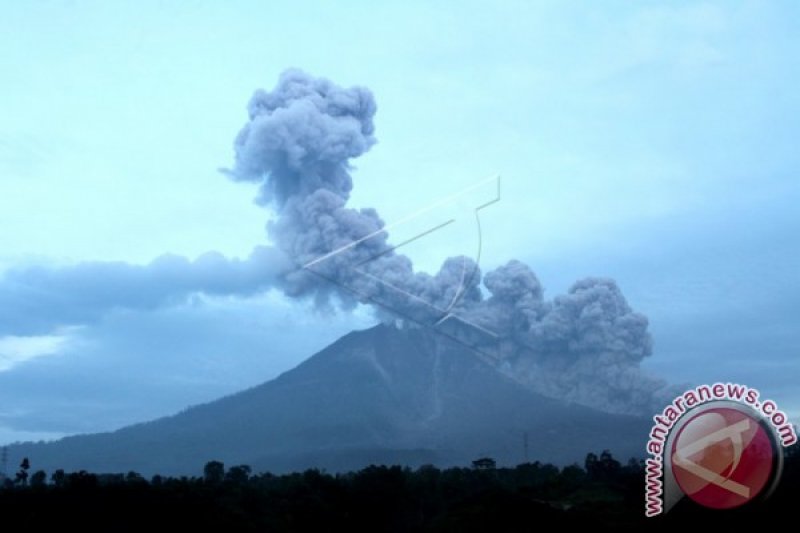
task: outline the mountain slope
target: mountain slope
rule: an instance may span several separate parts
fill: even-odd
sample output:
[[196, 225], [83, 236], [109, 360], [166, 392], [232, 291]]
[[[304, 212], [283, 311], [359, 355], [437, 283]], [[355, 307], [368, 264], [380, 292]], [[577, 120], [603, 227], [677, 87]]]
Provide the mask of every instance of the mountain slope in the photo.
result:
[[542, 397], [511, 380], [456, 343], [433, 342], [431, 331], [379, 325], [367, 330], [350, 333], [295, 368], [262, 385], [171, 416], [108, 433], [70, 437], [52, 443], [24, 444], [11, 447], [12, 456], [29, 456], [35, 468], [84, 469], [97, 472], [136, 470], [143, 473], [196, 474], [208, 460], [219, 459], [229, 464], [248, 463], [257, 470], [282, 471], [316, 467], [341, 470], [382, 462], [409, 464], [434, 463], [442, 465], [464, 464], [480, 455], [490, 455], [505, 464], [524, 461], [523, 434], [528, 433], [530, 459], [562, 463], [581, 461], [588, 451], [610, 448], [617, 456], [640, 455], [648, 429], [647, 420], [608, 414]]

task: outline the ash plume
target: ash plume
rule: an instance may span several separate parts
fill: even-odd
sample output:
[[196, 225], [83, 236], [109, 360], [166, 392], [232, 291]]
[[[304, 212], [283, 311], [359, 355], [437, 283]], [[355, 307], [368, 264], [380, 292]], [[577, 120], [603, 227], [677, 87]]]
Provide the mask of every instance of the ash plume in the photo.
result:
[[248, 103], [248, 119], [234, 141], [235, 162], [225, 173], [234, 180], [258, 184], [257, 202], [276, 214], [266, 228], [273, 245], [256, 247], [250, 257], [236, 261], [212, 252], [193, 261], [175, 256], [164, 256], [145, 266], [96, 262], [58, 268], [38, 267], [7, 271], [0, 280], [0, 335], [42, 335], [62, 326], [93, 323], [117, 307], [144, 310], [182, 302], [195, 293], [249, 296], [275, 287], [290, 297], [312, 300], [318, 308], [351, 308], [360, 303], [372, 305], [380, 319], [442, 333], [432, 337], [457, 341], [512, 378], [547, 395], [610, 411], [649, 414], [663, 406], [673, 391], [663, 382], [644, 375], [638, 364], [653, 351], [647, 318], [631, 309], [613, 279], [589, 278], [576, 282], [566, 294], [548, 300], [533, 270], [516, 259], [483, 275], [474, 259], [461, 256], [447, 259], [436, 274], [415, 270], [411, 259], [395, 250], [385, 223], [374, 209], [355, 209], [347, 205], [353, 186], [351, 160], [367, 152], [376, 142], [373, 119], [377, 108], [372, 93], [364, 87], [343, 88], [295, 69], [283, 73], [273, 91], [258, 90]]
[[[319, 306], [329, 306], [333, 295], [347, 306], [359, 301], [378, 305], [419, 322], [437, 318], [437, 310], [446, 308], [457, 298], [453, 291], [462, 290], [457, 278], [464, 271], [474, 272], [478, 268], [469, 258], [451, 258], [434, 276], [414, 271], [410, 258], [392, 251], [382, 220], [374, 209], [357, 210], [346, 206], [352, 186], [349, 161], [365, 152], [375, 143], [373, 119], [377, 107], [371, 92], [361, 87], [343, 89], [324, 79], [314, 78], [298, 70], [289, 70], [282, 75], [276, 88], [272, 92], [256, 91], [248, 106], [249, 119], [236, 138], [234, 145], [236, 156], [234, 169], [225, 172], [236, 180], [254, 182], [259, 185], [258, 202], [274, 208], [280, 216], [267, 227], [274, 245], [295, 262], [295, 268], [277, 283], [289, 296], [312, 297]], [[479, 276], [474, 275], [460, 302], [479, 301]], [[311, 268], [302, 268], [327, 253], [343, 250]]]
[[[412, 324], [437, 324], [449, 317], [457, 318], [456, 335], [474, 349], [486, 355], [507, 374], [548, 395], [620, 412], [647, 412], [670, 393], [664, 382], [644, 376], [638, 364], [653, 351], [646, 317], [632, 310], [613, 279], [589, 278], [576, 282], [566, 294], [547, 302], [535, 273], [521, 261], [513, 260], [481, 277], [477, 263], [466, 257], [449, 258], [435, 275], [415, 271], [411, 260], [392, 249], [384, 224], [374, 209], [352, 209], [346, 206], [353, 185], [350, 162], [375, 144], [373, 117], [377, 109], [372, 94], [363, 87], [343, 88], [296, 70], [285, 71], [273, 91], [256, 91], [248, 107], [249, 119], [235, 140], [235, 166], [227, 173], [235, 179], [259, 184], [258, 202], [275, 210], [278, 216], [267, 228], [273, 243], [295, 266], [275, 282], [289, 296], [311, 298], [318, 306], [374, 304], [380, 316], [408, 318]], [[497, 335], [482, 335], [467, 331], [473, 325]], [[483, 298], [481, 282], [491, 296]]]

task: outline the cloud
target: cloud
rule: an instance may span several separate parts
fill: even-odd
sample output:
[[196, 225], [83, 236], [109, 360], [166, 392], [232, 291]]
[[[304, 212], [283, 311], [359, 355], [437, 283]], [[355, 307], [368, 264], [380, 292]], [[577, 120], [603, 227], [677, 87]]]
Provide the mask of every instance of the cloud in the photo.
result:
[[253, 297], [196, 297], [182, 304], [151, 310], [115, 310], [93, 325], [73, 331], [57, 356], [36, 358], [0, 373], [0, 446], [4, 431], [29, 432], [44, 430], [54, 433], [69, 434], [105, 431], [178, 412], [188, 406], [210, 401], [262, 383], [292, 368], [349, 331], [374, 325], [374, 320], [364, 310], [317, 317], [309, 308], [273, 292]]
[[194, 293], [230, 295], [253, 295], [270, 287], [278, 273], [287, 266], [284, 258], [274, 248], [258, 247], [244, 260], [228, 259], [215, 252], [205, 254], [192, 261], [180, 256], [165, 255], [144, 266], [115, 262], [86, 262], [67, 267], [48, 267], [40, 266], [8, 270], [0, 280], [0, 335], [7, 334], [38, 335], [63, 326], [94, 323], [115, 309], [150, 310], [181, 303]]
[[18, 336], [8, 336], [0, 337], [0, 371], [6, 371], [21, 363], [36, 358], [56, 354], [65, 349], [70, 339], [70, 331], [65, 331], [60, 334], [22, 337]]

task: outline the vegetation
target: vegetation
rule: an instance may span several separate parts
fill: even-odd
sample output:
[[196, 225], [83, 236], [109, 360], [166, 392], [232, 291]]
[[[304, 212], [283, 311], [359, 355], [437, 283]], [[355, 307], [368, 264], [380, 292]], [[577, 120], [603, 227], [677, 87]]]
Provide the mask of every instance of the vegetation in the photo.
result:
[[[734, 530], [763, 525], [765, 519], [775, 520], [800, 493], [800, 454], [794, 451], [787, 457], [782, 482], [775, 494], [766, 502], [727, 512], [706, 511], [684, 501], [667, 515], [654, 519], [644, 519], [643, 465], [634, 459], [623, 465], [606, 452], [588, 455], [584, 464], [560, 468], [540, 462], [521, 464], [513, 468], [491, 468], [486, 460], [469, 468], [440, 469], [427, 465], [414, 470], [397, 466], [373, 466], [354, 472], [334, 475], [315, 470], [283, 475], [253, 474], [245, 464], [227, 468], [219, 461], [206, 463], [202, 477], [174, 478], [156, 475], [148, 481], [136, 473], [114, 474], [54, 471], [49, 478], [42, 471], [8, 480], [0, 491], [0, 518], [4, 527], [31, 530], [55, 530], [73, 526], [80, 530], [133, 531], [173, 528], [230, 531], [429, 531], [434, 532], [507, 531], [542, 531], [553, 527], [589, 526], [594, 530], [673, 530], [705, 523]], [[20, 472], [36, 467], [26, 461]]]

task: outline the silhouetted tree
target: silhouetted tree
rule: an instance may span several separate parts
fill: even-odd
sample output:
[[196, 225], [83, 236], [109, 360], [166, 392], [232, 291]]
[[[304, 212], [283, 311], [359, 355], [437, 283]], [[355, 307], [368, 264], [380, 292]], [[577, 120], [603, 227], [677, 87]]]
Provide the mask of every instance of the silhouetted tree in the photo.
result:
[[601, 454], [599, 458], [593, 453], [587, 454], [585, 465], [586, 471], [591, 480], [608, 480], [616, 478], [620, 473], [622, 468], [620, 462], [614, 459], [609, 450], [604, 450]]
[[560, 471], [559, 479], [562, 489], [566, 492], [577, 489], [579, 487], [585, 482], [587, 476], [585, 471], [579, 466], [574, 464], [565, 467]]
[[246, 484], [249, 479], [251, 471], [251, 467], [248, 465], [239, 465], [230, 468], [225, 476], [226, 481], [231, 482], [235, 484], [242, 485]]
[[591, 452], [586, 455], [584, 464], [584, 468], [588, 474], [589, 473], [596, 471], [597, 467], [598, 459], [597, 455]]
[[64, 487], [66, 480], [66, 475], [63, 469], [57, 469], [51, 476], [51, 480], [54, 486], [59, 487], [59, 488]]
[[[9, 490], [0, 490], [0, 512], [3, 530], [27, 529], [60, 530], [67, 524], [77, 524], [81, 530], [113, 530], [117, 524], [130, 531], [148, 531], [158, 524], [164, 530], [278, 531], [425, 531], [430, 532], [538, 531], [551, 522], [564, 531], [575, 527], [597, 531], [682, 531], [700, 523], [731, 531], [754, 529], [778, 511], [792, 507], [800, 490], [800, 447], [787, 450], [782, 480], [771, 498], [740, 513], [709, 512], [684, 499], [666, 516], [655, 522], [642, 516], [643, 475], [635, 461], [622, 468], [609, 452], [588, 455], [586, 463], [592, 476], [577, 465], [560, 468], [539, 461], [488, 472], [464, 467], [439, 470], [429, 464], [414, 471], [398, 466], [370, 466], [359, 471], [332, 475], [317, 469], [279, 475], [251, 473], [247, 465], [238, 465], [225, 472], [222, 462], [212, 462], [207, 470], [209, 480], [223, 480], [216, 485], [204, 485], [203, 478], [175, 478], [154, 476], [152, 484], [142, 483], [139, 475], [105, 474], [96, 476], [83, 471], [66, 475], [61, 471], [53, 472], [53, 486], [44, 485], [36, 490], [15, 489], [11, 480]], [[47, 477], [38, 471], [29, 477], [29, 485], [36, 486]], [[520, 528], [520, 524], [531, 524], [536, 528]]]
[[225, 474], [224, 463], [217, 461], [209, 461], [204, 468], [204, 478], [205, 482], [215, 484], [220, 483], [223, 481]]
[[46, 472], [42, 470], [39, 470], [32, 474], [30, 479], [30, 483], [31, 487], [40, 488], [46, 486], [47, 480], [47, 476]]
[[638, 474], [644, 471], [645, 465], [644, 459], [631, 457], [626, 465], [623, 470], [630, 474]]
[[96, 475], [88, 473], [87, 471], [81, 469], [81, 471], [67, 475], [66, 480], [66, 486], [73, 489], [78, 489], [82, 490], [87, 489], [92, 489], [98, 485], [98, 479]]
[[146, 480], [143, 476], [136, 472], [130, 471], [125, 477], [125, 482], [128, 484], [136, 484], [140, 485], [147, 484]]
[[21, 463], [19, 472], [16, 474], [15, 483], [25, 486], [27, 485], [28, 478], [29, 476], [28, 471], [30, 468], [30, 464], [29, 460], [26, 456]]

